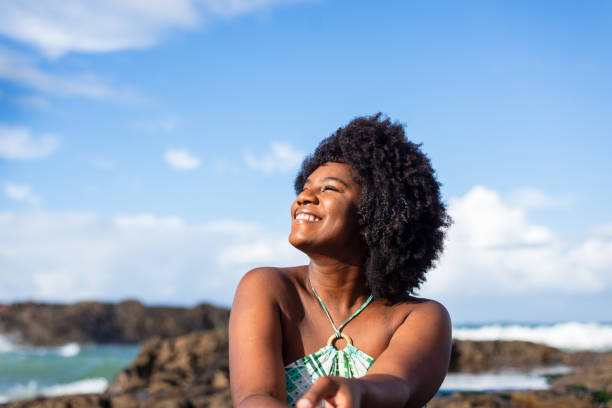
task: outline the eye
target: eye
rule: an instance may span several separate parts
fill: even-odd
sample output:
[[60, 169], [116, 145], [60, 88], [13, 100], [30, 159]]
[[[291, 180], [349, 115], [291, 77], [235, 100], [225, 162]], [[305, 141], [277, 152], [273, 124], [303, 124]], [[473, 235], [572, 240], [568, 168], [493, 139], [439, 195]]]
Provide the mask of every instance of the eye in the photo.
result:
[[332, 190], [331, 191], [339, 192], [339, 188], [338, 190], [336, 187], [329, 185], [323, 186], [322, 191]]

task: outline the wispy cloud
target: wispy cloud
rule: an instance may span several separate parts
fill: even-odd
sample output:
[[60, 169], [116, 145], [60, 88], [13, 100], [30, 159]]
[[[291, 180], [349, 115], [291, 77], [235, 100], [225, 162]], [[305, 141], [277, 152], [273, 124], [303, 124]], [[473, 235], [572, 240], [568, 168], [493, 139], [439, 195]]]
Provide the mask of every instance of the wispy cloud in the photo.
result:
[[124, 101], [129, 102], [140, 101], [144, 99], [132, 91], [111, 86], [95, 76], [90, 74], [86, 75], [62, 76], [50, 74], [39, 68], [34, 58], [8, 49], [0, 46], [0, 77], [21, 85], [35, 90], [60, 96], [80, 96], [95, 99]]
[[56, 58], [70, 52], [98, 53], [130, 49], [146, 48], [158, 42], [166, 32], [177, 29], [192, 29], [204, 22], [220, 17], [228, 17], [267, 9], [278, 4], [294, 3], [298, 0], [152, 0], [148, 1], [134, 0], [89, 1], [65, 0], [60, 2], [49, 0], [23, 0], [18, 2], [6, 1], [0, 2], [0, 34], [33, 46], [49, 57]]
[[527, 208], [505, 202], [497, 192], [477, 185], [463, 197], [452, 198], [449, 210], [455, 222], [450, 229], [445, 252], [436, 269], [429, 273], [428, 281], [423, 290], [432, 295], [460, 293], [464, 296], [493, 295], [517, 295], [532, 294], [544, 291], [564, 293], [596, 293], [612, 289], [612, 278], [608, 272], [612, 267], [612, 240], [601, 234], [600, 229], [593, 231], [581, 243], [566, 242], [549, 228], [531, 222], [527, 215]]
[[[178, 29], [194, 29], [204, 22], [267, 9], [277, 4], [292, 3], [305, 0], [153, 0], [149, 1], [135, 0], [86, 1], [76, 0], [55, 1], [49, 0], [24, 0], [19, 2], [9, 1], [0, 2], [0, 35], [31, 46], [47, 58], [56, 59], [70, 52], [99, 53], [133, 49], [141, 49], [154, 46], [170, 31]], [[144, 97], [131, 90], [110, 84], [92, 74], [58, 75], [47, 72], [32, 56], [0, 46], [0, 78], [45, 93], [63, 96], [76, 96], [102, 100], [136, 103], [147, 102]], [[37, 107], [46, 106], [46, 100], [40, 99], [23, 100]], [[166, 129], [173, 130], [177, 124], [171, 119], [161, 125]]]
[[169, 166], [175, 170], [182, 171], [193, 170], [200, 166], [201, 162], [200, 159], [184, 149], [169, 149], [164, 152], [164, 159]]
[[25, 127], [9, 126], [0, 124], [0, 157], [7, 159], [22, 159], [27, 160], [32, 159], [36, 159], [48, 156], [55, 152], [59, 146], [59, 142], [56, 136], [49, 134], [43, 134], [36, 138], [32, 136], [29, 130]]
[[295, 3], [306, 0], [200, 0], [204, 7], [204, 11], [210, 14], [228, 16], [248, 13], [260, 10], [264, 10], [276, 5]]
[[150, 214], [129, 214], [113, 217], [104, 217], [94, 213], [55, 212], [23, 213], [0, 212], [0, 241], [3, 245], [0, 257], [0, 298], [6, 301], [21, 299], [37, 299], [51, 301], [71, 301], [86, 299], [109, 299], [138, 298], [150, 302], [194, 303], [208, 300], [229, 306], [239, 278], [251, 268], [264, 265], [288, 266], [305, 263], [305, 257], [289, 245], [285, 235], [270, 234], [263, 226], [238, 220], [231, 220], [200, 224], [191, 224], [177, 216], [161, 217]]
[[296, 150], [289, 144], [277, 142], [273, 142], [270, 146], [270, 151], [257, 155], [247, 151], [244, 155], [245, 162], [249, 168], [268, 174], [276, 172], [284, 172], [293, 170], [299, 166], [304, 158], [305, 154]]
[[41, 199], [34, 193], [29, 185], [9, 182], [4, 184], [4, 192], [5, 196], [14, 200], [21, 201], [28, 203], [32, 205], [37, 205], [41, 203]]
[[60, 2], [26, 0], [17, 2], [0, 2], [0, 34], [34, 46], [49, 57], [56, 58], [72, 51], [95, 53], [147, 47], [155, 43], [166, 30], [175, 27], [194, 27], [198, 19], [194, 2], [187, 0], [175, 0], [171, 2], [161, 0], [145, 1], [134, 0], [122, 1], [88, 1], [68, 0]]
[[525, 188], [518, 189], [511, 195], [510, 199], [511, 203], [523, 208], [534, 209], [542, 209], [564, 207], [571, 206], [572, 200], [569, 196], [553, 196], [545, 193], [537, 189], [529, 187], [523, 187]]

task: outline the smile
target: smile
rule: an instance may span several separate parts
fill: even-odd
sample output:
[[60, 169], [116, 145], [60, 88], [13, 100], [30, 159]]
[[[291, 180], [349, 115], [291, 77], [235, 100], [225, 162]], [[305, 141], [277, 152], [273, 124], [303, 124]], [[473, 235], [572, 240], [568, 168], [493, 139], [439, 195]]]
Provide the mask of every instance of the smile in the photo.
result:
[[322, 219], [318, 217], [312, 214], [311, 214], [304, 212], [298, 212], [295, 217], [295, 221], [298, 222], [317, 222], [321, 220]]

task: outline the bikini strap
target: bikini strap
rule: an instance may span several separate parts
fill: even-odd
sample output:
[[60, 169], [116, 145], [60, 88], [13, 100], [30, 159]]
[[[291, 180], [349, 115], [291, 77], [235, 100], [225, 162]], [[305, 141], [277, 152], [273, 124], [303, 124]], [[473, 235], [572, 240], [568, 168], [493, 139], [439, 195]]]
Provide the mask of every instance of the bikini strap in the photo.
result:
[[362, 311], [373, 299], [373, 294], [370, 294], [369, 298], [362, 304], [360, 308], [356, 311], [345, 321], [340, 326], [336, 327], [331, 316], [323, 302], [315, 290], [309, 278], [308, 277], [308, 282], [310, 287], [314, 294], [328, 318], [331, 324], [334, 329], [336, 338], [341, 338], [341, 331], [346, 325], [348, 323]]

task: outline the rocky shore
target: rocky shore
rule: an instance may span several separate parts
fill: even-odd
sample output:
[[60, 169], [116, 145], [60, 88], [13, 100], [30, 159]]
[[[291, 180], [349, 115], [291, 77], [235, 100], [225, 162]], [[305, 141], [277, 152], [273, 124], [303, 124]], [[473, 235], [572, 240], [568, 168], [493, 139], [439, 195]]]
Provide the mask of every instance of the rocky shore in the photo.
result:
[[32, 346], [55, 346], [72, 342], [81, 343], [139, 343], [156, 336], [164, 338], [173, 337], [199, 330], [207, 330], [226, 327], [229, 316], [229, 310], [202, 303], [192, 308], [147, 306], [137, 301], [125, 301], [120, 303], [81, 302], [70, 304], [17, 303], [6, 306], [0, 306], [0, 333], [9, 337], [15, 342]]
[[[74, 408], [87, 407], [126, 408], [148, 407], [163, 408], [224, 408], [232, 406], [229, 391], [229, 369], [227, 345], [227, 310], [201, 305], [193, 309], [157, 308], [152, 312], [139, 305], [140, 317], [148, 322], [118, 317], [129, 308], [139, 306], [125, 302], [105, 313], [114, 319], [108, 327], [117, 327], [123, 331], [112, 339], [146, 338], [147, 333], [156, 333], [142, 344], [138, 357], [120, 373], [104, 393], [46, 398], [10, 402], [4, 405], [8, 408]], [[612, 352], [566, 352], [545, 345], [516, 341], [454, 341], [451, 365], [451, 372], [472, 373], [492, 372], [510, 368], [525, 372], [541, 367], [567, 366], [574, 370], [567, 374], [550, 376], [550, 389], [539, 391], [476, 393], [459, 392], [435, 398], [428, 404], [428, 408], [509, 407], [553, 408], [612, 407]], [[86, 329], [80, 327], [68, 331], [68, 337], [56, 336], [51, 344], [95, 338], [105, 331], [88, 334]], [[168, 316], [179, 316], [179, 322], [169, 323], [156, 328], [155, 319], [166, 322], [172, 319]], [[27, 315], [23, 310], [34, 310], [34, 304], [18, 306], [22, 317]], [[5, 315], [0, 313], [0, 328], [6, 327]], [[46, 317], [38, 316], [34, 321], [43, 326]], [[197, 316], [197, 323], [189, 323], [186, 316]], [[86, 303], [78, 306], [97, 305], [91, 308], [98, 311], [101, 305]], [[19, 320], [13, 315], [13, 330]], [[31, 329], [30, 333], [40, 333], [43, 329]], [[162, 310], [168, 310], [168, 315], [162, 318]], [[208, 309], [212, 316], [203, 317]], [[167, 334], [185, 330], [173, 336]], [[72, 315], [64, 309], [65, 316]], [[125, 323], [130, 321], [135, 327]]]

